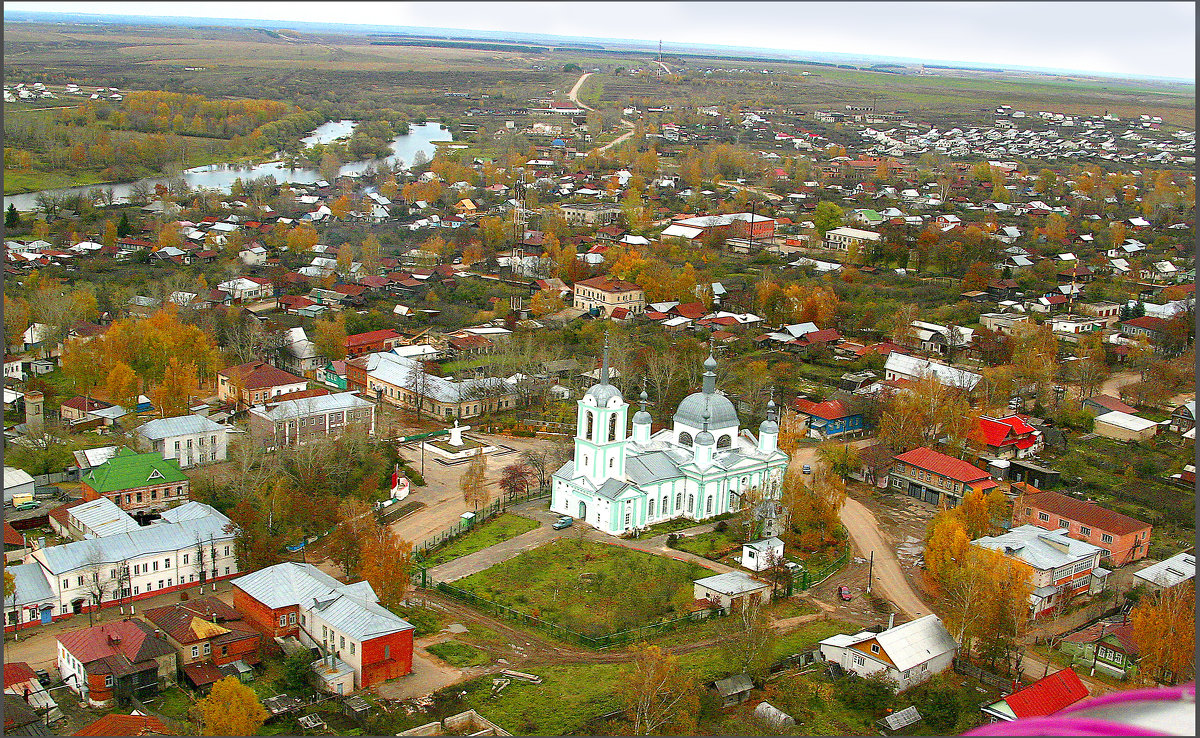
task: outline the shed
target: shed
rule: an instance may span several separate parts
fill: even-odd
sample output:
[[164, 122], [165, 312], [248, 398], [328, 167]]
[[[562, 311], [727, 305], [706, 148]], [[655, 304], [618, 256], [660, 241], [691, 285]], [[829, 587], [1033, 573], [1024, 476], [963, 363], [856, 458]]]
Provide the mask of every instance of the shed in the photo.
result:
[[1094, 431], [1097, 435], [1118, 440], [1134, 441], [1147, 440], [1156, 436], [1158, 424], [1152, 421], [1119, 411], [1111, 411], [1095, 417]]
[[754, 686], [753, 682], [748, 675], [742, 673], [711, 682], [710, 687], [715, 690], [722, 700], [722, 707], [728, 707], [745, 702]]
[[756, 718], [776, 727], [797, 725], [795, 719], [767, 702], [764, 701], [755, 708], [754, 714]]
[[757, 600], [763, 604], [769, 603], [771, 596], [771, 585], [740, 571], [730, 571], [725, 573], [694, 580], [694, 599], [699, 600], [716, 601], [723, 610], [740, 609], [745, 602]]
[[779, 537], [772, 537], [767, 539], [744, 544], [742, 548], [741, 562], [742, 566], [753, 571], [761, 571], [783, 563], [784, 542]]
[[890, 732], [896, 732], [919, 721], [922, 717], [915, 706], [910, 706], [897, 712], [891, 713], [878, 722], [883, 729]]
[[10, 503], [15, 495], [31, 494], [35, 492], [36, 483], [32, 476], [20, 469], [5, 466], [3, 470], [4, 486], [4, 503]]

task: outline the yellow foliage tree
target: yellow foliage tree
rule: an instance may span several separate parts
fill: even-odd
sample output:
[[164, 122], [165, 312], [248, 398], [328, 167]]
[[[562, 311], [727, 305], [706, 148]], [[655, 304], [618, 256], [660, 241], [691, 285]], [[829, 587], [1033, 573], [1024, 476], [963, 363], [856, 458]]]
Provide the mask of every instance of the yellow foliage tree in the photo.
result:
[[409, 583], [412, 561], [412, 544], [402, 539], [388, 526], [380, 526], [363, 544], [360, 568], [360, 573], [370, 584], [385, 606], [397, 606], [405, 598]]
[[1155, 681], [1173, 684], [1194, 678], [1195, 670], [1194, 654], [1195, 634], [1195, 590], [1193, 581], [1187, 581], [1141, 600], [1131, 613], [1134, 640], [1140, 653], [1138, 679], [1146, 684]]
[[235, 677], [229, 676], [214, 683], [208, 696], [196, 703], [193, 709], [200, 725], [202, 734], [208, 736], [248, 736], [256, 734], [265, 722], [268, 715], [255, 692]]
[[150, 393], [151, 400], [163, 418], [180, 416], [188, 414], [192, 400], [198, 388], [198, 375], [194, 364], [183, 361], [177, 356], [171, 356], [164, 371], [163, 379]]

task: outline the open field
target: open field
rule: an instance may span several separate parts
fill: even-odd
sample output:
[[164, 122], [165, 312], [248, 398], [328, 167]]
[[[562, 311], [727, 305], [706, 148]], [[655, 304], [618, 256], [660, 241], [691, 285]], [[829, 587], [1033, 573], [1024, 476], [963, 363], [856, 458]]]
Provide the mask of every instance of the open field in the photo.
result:
[[458, 539], [445, 546], [434, 551], [427, 560], [426, 565], [430, 567], [485, 549], [538, 527], [537, 521], [509, 513], [505, 513], [485, 523]]
[[561, 539], [455, 582], [456, 586], [497, 603], [587, 635], [609, 633], [643, 625], [661, 618], [683, 615], [692, 601], [692, 580], [712, 573], [698, 565], [680, 562], [616, 546], [610, 546], [577, 539]]

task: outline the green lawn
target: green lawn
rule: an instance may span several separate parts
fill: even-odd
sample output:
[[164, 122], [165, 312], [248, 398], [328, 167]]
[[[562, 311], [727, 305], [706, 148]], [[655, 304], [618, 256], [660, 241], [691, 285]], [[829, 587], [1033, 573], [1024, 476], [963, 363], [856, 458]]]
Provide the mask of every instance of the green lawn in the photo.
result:
[[616, 546], [574, 539], [560, 539], [458, 581], [455, 586], [507, 607], [590, 636], [608, 634], [687, 614], [693, 599], [693, 580], [711, 574], [710, 570], [689, 562], [681, 562]]
[[425, 650], [455, 667], [465, 667], [485, 665], [490, 662], [490, 657], [482, 651], [469, 645], [451, 640], [429, 646]]
[[680, 550], [692, 553], [709, 559], [720, 560], [731, 554], [740, 552], [744, 539], [732, 526], [724, 532], [712, 531], [695, 535], [686, 536], [677, 540], [674, 547]]
[[431, 567], [487, 548], [539, 527], [539, 522], [510, 513], [505, 513], [484, 523], [468, 533], [433, 551], [426, 560], [426, 565]]

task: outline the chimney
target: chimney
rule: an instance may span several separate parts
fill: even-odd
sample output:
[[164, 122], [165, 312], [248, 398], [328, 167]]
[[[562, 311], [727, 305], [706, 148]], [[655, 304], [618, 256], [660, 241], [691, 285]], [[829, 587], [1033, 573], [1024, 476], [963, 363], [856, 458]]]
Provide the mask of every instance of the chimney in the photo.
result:
[[895, 614], [894, 612], [889, 614], [889, 619], [887, 629], [889, 630], [893, 627], [894, 623]]

